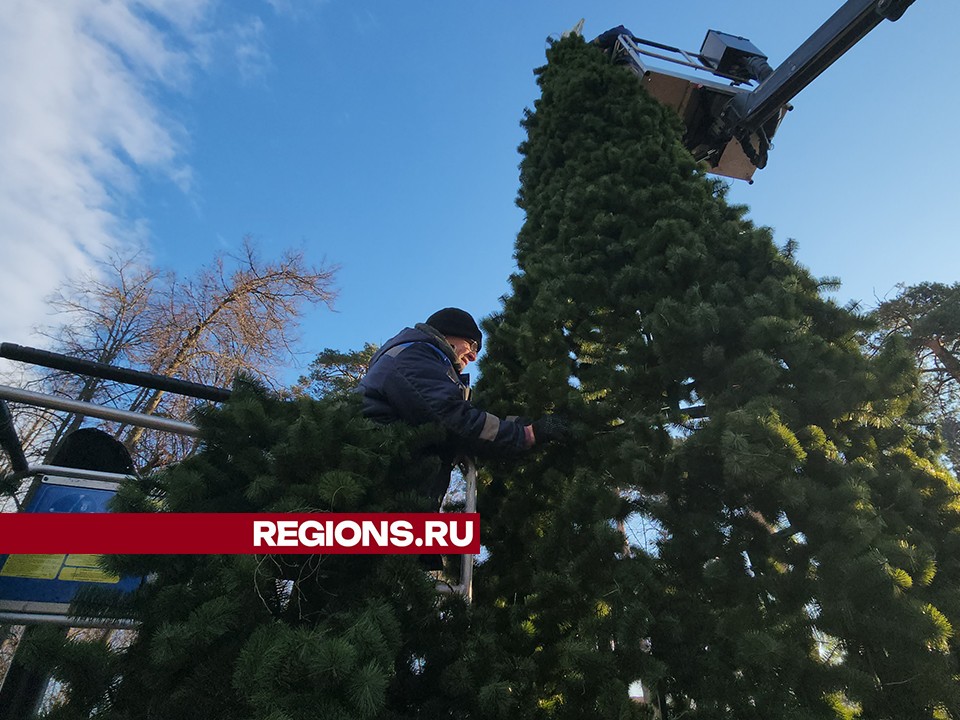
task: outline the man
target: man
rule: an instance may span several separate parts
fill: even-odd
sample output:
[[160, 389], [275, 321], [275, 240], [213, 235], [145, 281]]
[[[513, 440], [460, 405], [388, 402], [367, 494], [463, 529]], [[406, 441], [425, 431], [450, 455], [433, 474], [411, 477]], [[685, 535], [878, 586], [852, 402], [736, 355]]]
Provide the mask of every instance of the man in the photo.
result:
[[469, 400], [469, 376], [460, 374], [469, 363], [475, 361], [482, 345], [482, 334], [475, 320], [466, 312], [457, 308], [443, 308], [412, 328], [407, 328], [386, 342], [373, 357], [368, 371], [360, 383], [364, 414], [377, 422], [386, 423], [401, 421], [414, 425], [437, 423], [447, 431], [448, 440], [438, 451], [446, 466], [435, 478], [426, 479], [421, 489], [428, 496], [441, 501], [449, 481], [449, 470], [457, 456], [462, 454], [503, 455], [517, 454], [531, 448], [535, 443], [567, 439], [567, 425], [558, 417], [549, 415], [533, 423], [516, 418], [501, 419], [474, 406]]

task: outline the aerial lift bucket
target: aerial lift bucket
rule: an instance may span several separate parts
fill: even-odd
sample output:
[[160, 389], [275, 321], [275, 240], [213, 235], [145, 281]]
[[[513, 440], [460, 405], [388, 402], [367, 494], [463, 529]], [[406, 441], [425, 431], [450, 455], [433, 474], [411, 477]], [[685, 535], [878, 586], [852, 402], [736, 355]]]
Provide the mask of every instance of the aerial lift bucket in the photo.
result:
[[[751, 182], [754, 172], [766, 165], [766, 154], [775, 131], [790, 108], [788, 104], [783, 105], [775, 116], [758, 130], [743, 138], [726, 138], [719, 135], [717, 120], [732, 98], [751, 92], [755, 84], [749, 73], [756, 67], [768, 69], [766, 57], [746, 39], [712, 30], [708, 32], [700, 52], [694, 53], [635, 37], [621, 27], [600, 35], [596, 42], [610, 52], [614, 61], [625, 65], [636, 74], [649, 94], [679, 115], [685, 128], [683, 143], [697, 160], [706, 161], [712, 173]], [[687, 69], [701, 72], [712, 77], [698, 76], [682, 72]], [[666, 66], [652, 65], [650, 58], [670, 63]]]
[[[626, 64], [642, 79], [651, 95], [678, 113], [685, 125], [684, 144], [696, 159], [706, 161], [713, 173], [750, 181], [754, 170], [764, 168], [773, 136], [790, 106], [789, 101], [884, 20], [897, 21], [915, 0], [848, 0], [774, 70], [767, 62], [767, 57], [746, 38], [712, 30], [708, 31], [699, 53], [686, 52], [677, 48], [637, 38], [622, 25], [607, 31], [593, 41], [616, 62]], [[667, 67], [649, 65], [650, 58], [667, 62]], [[683, 74], [690, 69], [704, 73], [698, 77]]]
[[[12, 482], [34, 477], [67, 475], [77, 480], [117, 482], [125, 478], [115, 473], [73, 468], [69, 470], [55, 465], [28, 465], [5, 401], [76, 413], [84, 416], [122, 422], [132, 425], [187, 436], [199, 436], [199, 429], [194, 424], [156, 416], [0, 385], [0, 449], [10, 456], [13, 472], [4, 477], [0, 477], [0, 481]], [[0, 346], [0, 357], [93, 377], [98, 377], [218, 402], [230, 397], [231, 391], [176, 379], [102, 364], [3, 342]], [[462, 595], [469, 603], [472, 598], [474, 555], [466, 554], [461, 557], [459, 582], [439, 581], [436, 587], [438, 593]], [[464, 512], [475, 513], [477, 504], [477, 470], [472, 458], [461, 458], [458, 464], [464, 483]], [[22, 620], [5, 614], [6, 609], [0, 599], [0, 622]], [[76, 620], [57, 615], [57, 622], [76, 624]]]

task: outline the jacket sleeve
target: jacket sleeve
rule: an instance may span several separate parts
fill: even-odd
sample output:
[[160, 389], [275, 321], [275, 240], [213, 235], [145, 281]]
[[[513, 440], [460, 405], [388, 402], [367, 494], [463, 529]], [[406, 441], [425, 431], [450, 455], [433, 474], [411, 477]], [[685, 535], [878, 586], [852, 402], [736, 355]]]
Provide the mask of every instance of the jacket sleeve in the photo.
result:
[[412, 424], [436, 422], [461, 439], [470, 451], [485, 454], [509, 454], [526, 450], [526, 440], [523, 426], [515, 422], [501, 419], [476, 407], [464, 398], [462, 386], [449, 375], [450, 365], [427, 343], [412, 343], [393, 358], [394, 367], [384, 380], [382, 391], [390, 405], [396, 410], [401, 419]]

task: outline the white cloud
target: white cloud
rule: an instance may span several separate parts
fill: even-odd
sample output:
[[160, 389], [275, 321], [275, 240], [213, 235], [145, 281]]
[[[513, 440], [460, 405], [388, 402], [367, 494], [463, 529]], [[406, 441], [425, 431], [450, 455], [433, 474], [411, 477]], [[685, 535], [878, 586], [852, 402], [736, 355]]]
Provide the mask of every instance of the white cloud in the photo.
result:
[[1, 0], [0, 5], [0, 285], [0, 341], [29, 342], [33, 326], [50, 322], [43, 300], [68, 277], [91, 271], [94, 262], [120, 246], [144, 242], [143, 223], [124, 214], [124, 202], [136, 192], [140, 172], [162, 172], [182, 188], [189, 188], [190, 170], [184, 158], [185, 132], [157, 101], [160, 91], [183, 91], [198, 67], [210, 20], [209, 0]]
[[325, 4], [329, 0], [266, 0], [267, 3], [278, 16], [284, 16], [288, 18], [295, 19], [314, 11], [319, 7]]
[[242, 80], [246, 83], [251, 83], [263, 80], [270, 68], [270, 60], [265, 39], [265, 28], [263, 22], [257, 17], [253, 17], [234, 27], [232, 35], [228, 39], [233, 46], [236, 66]]

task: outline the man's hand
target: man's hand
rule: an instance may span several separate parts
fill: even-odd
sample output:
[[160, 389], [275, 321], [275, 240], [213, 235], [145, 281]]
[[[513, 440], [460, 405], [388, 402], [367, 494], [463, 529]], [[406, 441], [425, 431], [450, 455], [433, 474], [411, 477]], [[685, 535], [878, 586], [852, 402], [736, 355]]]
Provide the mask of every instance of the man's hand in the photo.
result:
[[566, 419], [561, 416], [555, 415], [546, 415], [532, 423], [532, 427], [536, 443], [555, 442], [561, 443], [566, 442], [572, 439], [572, 431], [569, 424]]

